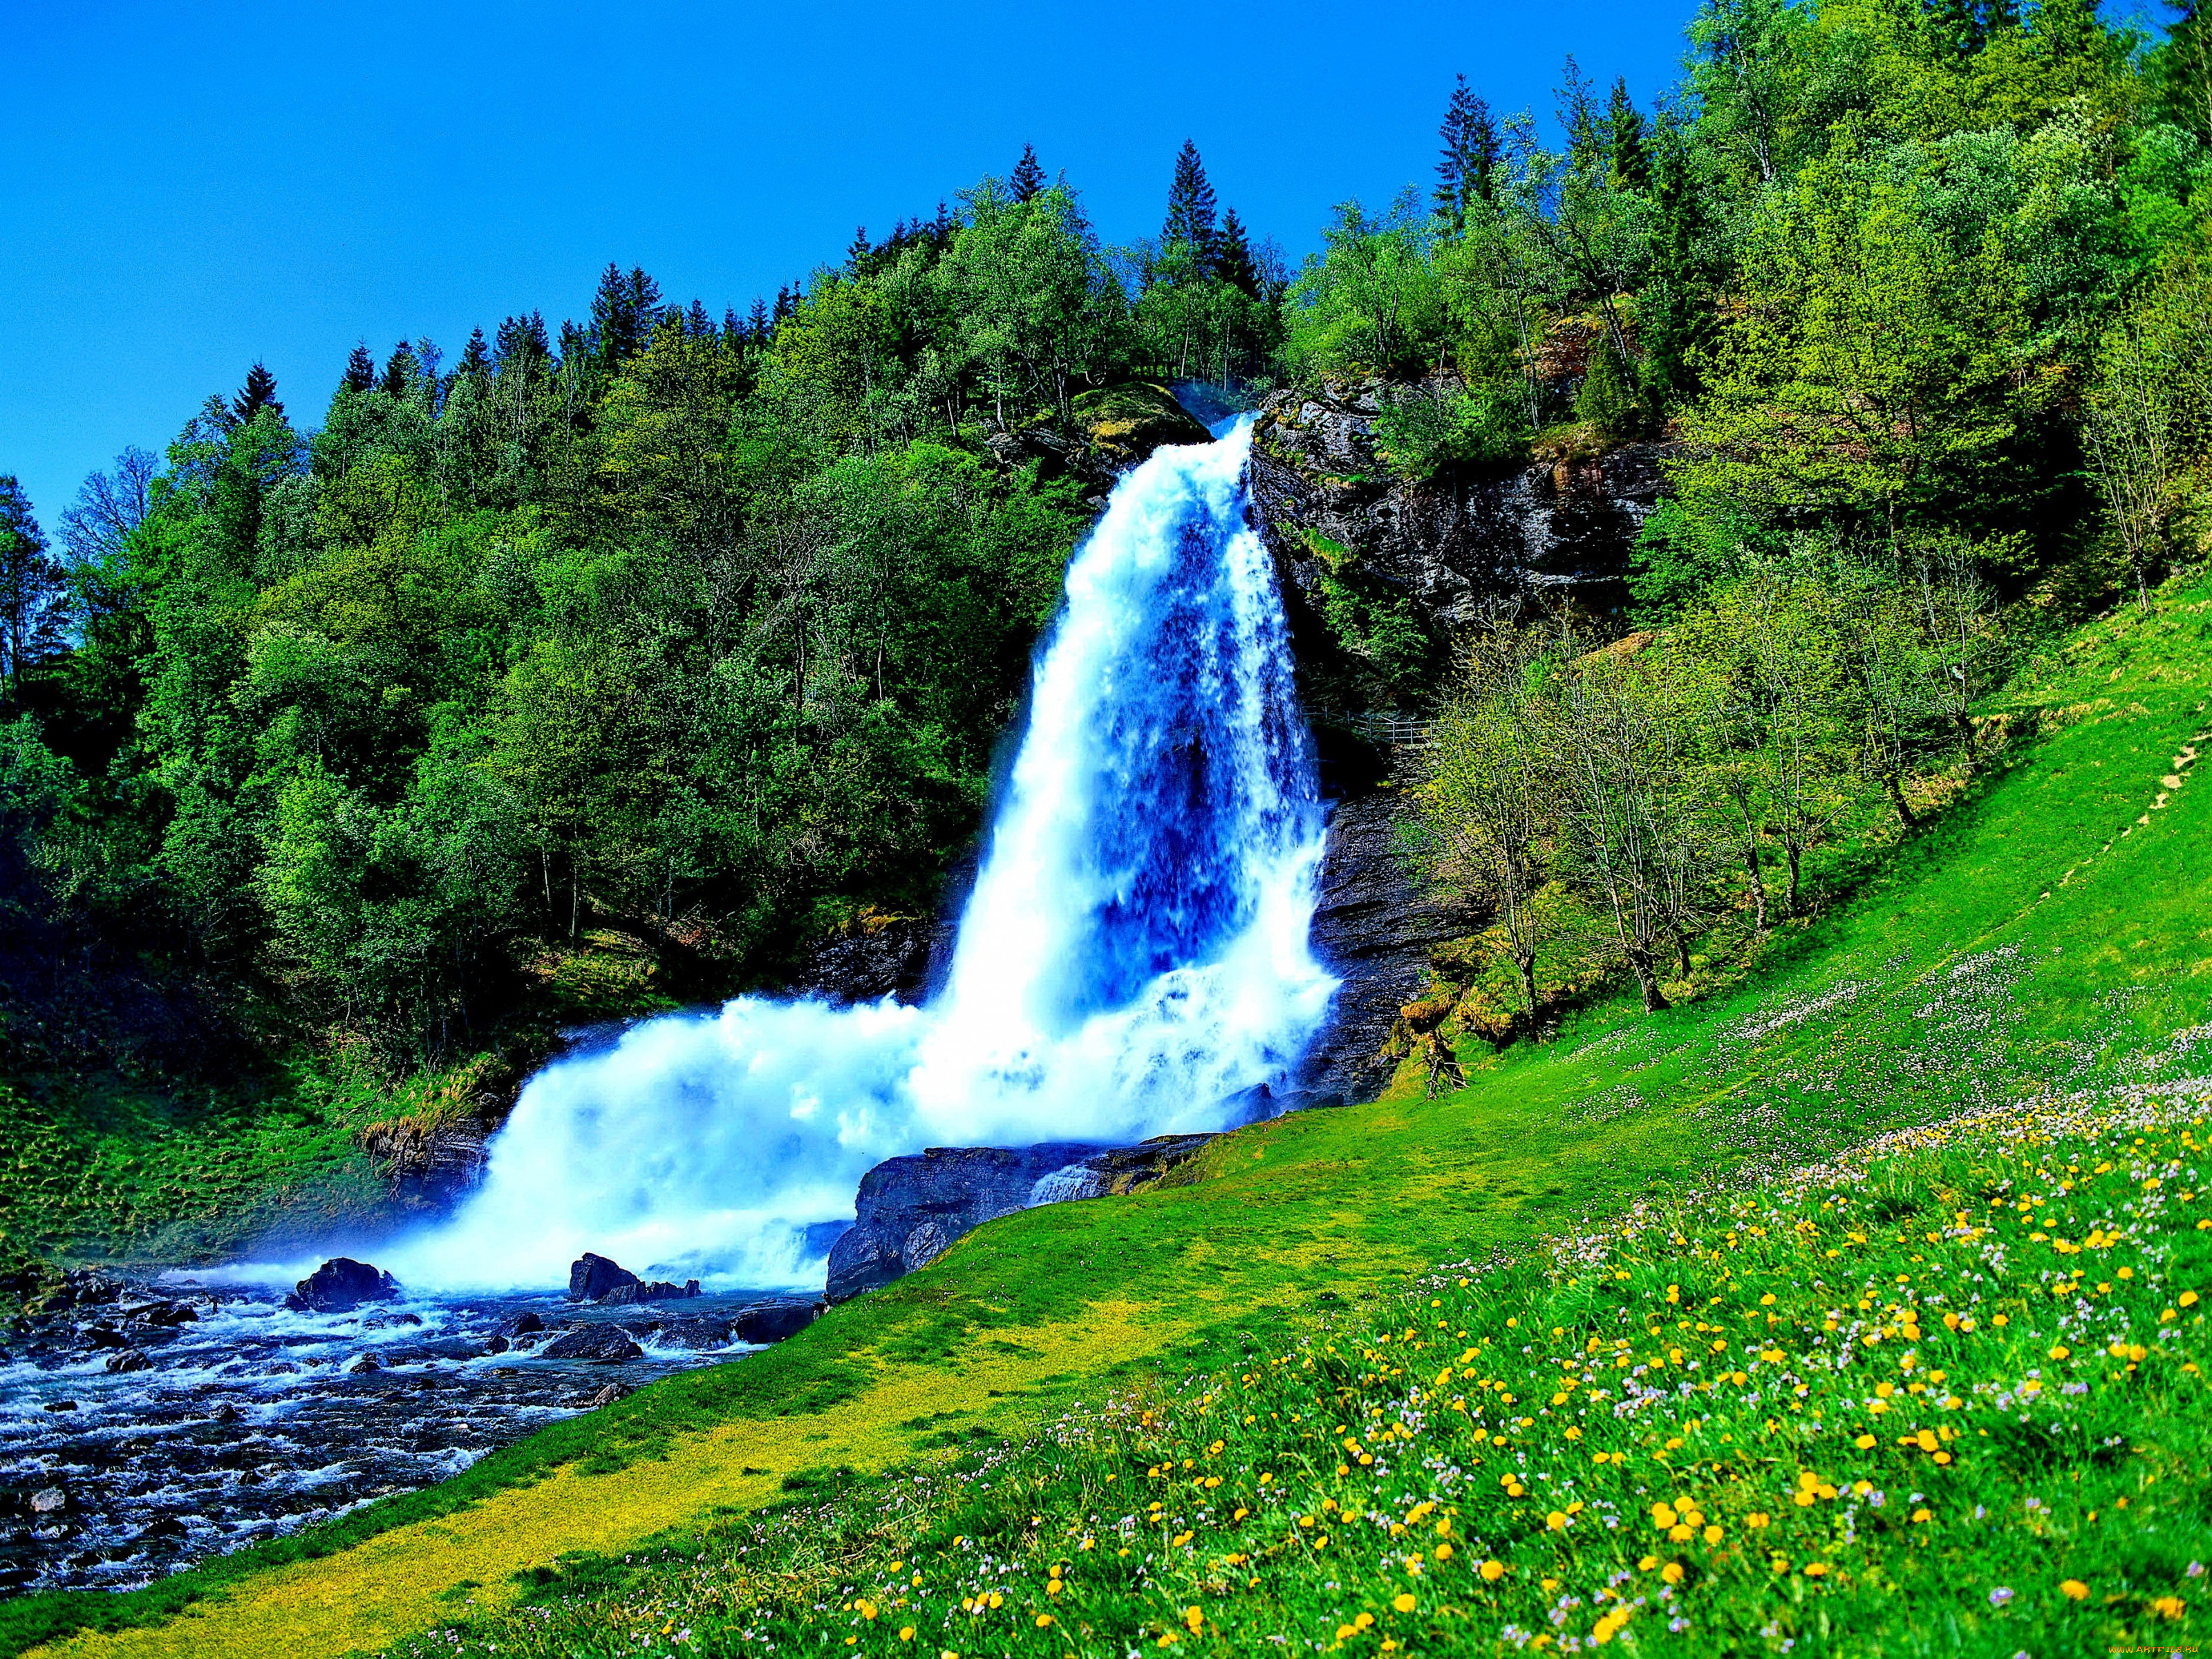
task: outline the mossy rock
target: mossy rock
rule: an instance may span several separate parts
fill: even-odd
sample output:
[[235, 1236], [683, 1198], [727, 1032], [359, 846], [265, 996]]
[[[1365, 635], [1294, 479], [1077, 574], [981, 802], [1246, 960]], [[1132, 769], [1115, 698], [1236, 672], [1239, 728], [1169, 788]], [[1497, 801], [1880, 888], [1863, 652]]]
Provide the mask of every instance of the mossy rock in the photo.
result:
[[1164, 445], [1208, 442], [1212, 436], [1204, 425], [1181, 405], [1165, 386], [1154, 382], [1133, 381], [1081, 394], [1071, 404], [1073, 424], [1102, 455], [1118, 463], [1139, 461]]

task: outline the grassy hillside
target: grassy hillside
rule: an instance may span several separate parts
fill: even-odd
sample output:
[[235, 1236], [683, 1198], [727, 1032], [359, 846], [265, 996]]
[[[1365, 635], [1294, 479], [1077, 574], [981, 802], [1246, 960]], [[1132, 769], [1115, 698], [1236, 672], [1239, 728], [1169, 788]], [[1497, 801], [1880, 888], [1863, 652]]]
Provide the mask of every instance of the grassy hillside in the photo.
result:
[[[1892, 1584], [1928, 1590], [1915, 1556], [1827, 1552], [1792, 1498], [1799, 1467], [1842, 1493], [1862, 1478], [1889, 1494], [1911, 1456], [1853, 1417], [1812, 1339], [1880, 1310], [1894, 1334], [1936, 1287], [1859, 1297], [1814, 1284], [1774, 1233], [1736, 1263], [1711, 1259], [1734, 1216], [1694, 1205], [1659, 1239], [1603, 1224], [1692, 1189], [1743, 1191], [1754, 1206], [1802, 1202], [1762, 1182], [1905, 1127], [1981, 1115], [1991, 1126], [1953, 1150], [1917, 1143], [1821, 1198], [1882, 1192], [1905, 1241], [1812, 1209], [1820, 1250], [1850, 1251], [1850, 1282], [1976, 1267], [1996, 1162], [2026, 1157], [2021, 1103], [2051, 1095], [2136, 1102], [2148, 1155], [2191, 1158], [2161, 1087], [2198, 1071], [2212, 984], [2212, 830], [2185, 758], [2204, 744], [2212, 684], [2212, 585], [2198, 582], [2087, 630], [2009, 695], [2010, 744], [1949, 814], [1899, 849], [1847, 904], [1774, 944], [1743, 979], [1654, 1018], [1615, 1003], [1582, 1014], [1548, 1047], [1467, 1054], [1467, 1089], [1285, 1119], [1217, 1142], [1177, 1188], [1022, 1213], [971, 1234], [927, 1271], [837, 1310], [793, 1341], [744, 1364], [689, 1374], [488, 1460], [459, 1480], [127, 1598], [41, 1598], [0, 1610], [15, 1649], [88, 1619], [117, 1630], [58, 1639], [47, 1653], [345, 1654], [469, 1616], [468, 1642], [512, 1651], [535, 1628], [554, 1652], [669, 1650], [688, 1620], [696, 1652], [744, 1646], [750, 1620], [783, 1645], [896, 1645], [900, 1628], [964, 1651], [957, 1601], [1001, 1573], [989, 1650], [1024, 1639], [1066, 1650], [1069, 1627], [1226, 1648], [1261, 1628], [1419, 1647], [1495, 1647], [1506, 1623], [1565, 1645], [1538, 1605], [1568, 1595], [1574, 1639], [1595, 1638], [1600, 1588], [1647, 1599], [1627, 1628], [1647, 1631], [1671, 1560], [1628, 1505], [1684, 1497], [1723, 1528], [1728, 1565], [1691, 1549], [1682, 1575], [1720, 1583], [1699, 1629], [1788, 1613], [1803, 1642]], [[1568, 1339], [1631, 1337], [1642, 1365], [1663, 1283], [1713, 1306], [1746, 1383], [1693, 1394], [1727, 1447], [1647, 1445], [1640, 1419], [1591, 1443], [1625, 1454], [1555, 1505], [1537, 1474], [1565, 1475], [1557, 1443], [1523, 1438], [1521, 1506], [1476, 1491], [1471, 1424], [1429, 1397], [1428, 1368], [1474, 1346], [1449, 1392], [1549, 1409], [1524, 1376]], [[2124, 1478], [2197, 1498], [2175, 1475], [2202, 1447], [2160, 1436], [2200, 1404], [2178, 1358], [2092, 1388], [2136, 1389], [2126, 1446], [2004, 1431], [2040, 1460], [2047, 1503], [2063, 1480], [2113, 1526]], [[1503, 1579], [1437, 1578], [1384, 1599], [1380, 1536], [1329, 1517], [1381, 1512], [1411, 1487], [1335, 1474], [1316, 1432], [1437, 1485], [1436, 1521], [1505, 1565]], [[2111, 1562], [2079, 1572], [2106, 1634], [2154, 1617], [2173, 1521], [2152, 1552], [2131, 1529], [2162, 1511], [2136, 1503]], [[2142, 1264], [2113, 1302], [2147, 1354], [2202, 1338], [2151, 1340], [2153, 1290], [2179, 1294], [2197, 1258], [2164, 1253], [2170, 1212], [2120, 1213], [2112, 1217]], [[1209, 1436], [1176, 1382], [1215, 1374], [1271, 1378], [1235, 1461], [1218, 1411]], [[1053, 1559], [1093, 1561], [1121, 1514], [1139, 1517], [1101, 1575], [1063, 1574], [1083, 1611], [1041, 1627]], [[1991, 1383], [2054, 1332], [2022, 1309], [2016, 1333], [1944, 1368]], [[1282, 1534], [1223, 1529], [1238, 1506], [1274, 1525], [1294, 1510], [1340, 1536], [1325, 1573]], [[1776, 1293], [1774, 1337], [1758, 1364], [1729, 1270]], [[1419, 1459], [1379, 1456], [1375, 1405], [1440, 1437]], [[1789, 1592], [1763, 1553], [1740, 1551], [1755, 1492], [1790, 1564]], [[1400, 1298], [1437, 1262], [1518, 1262], [1449, 1277], [1426, 1315]], [[1142, 1471], [1199, 1454], [1218, 1439], [1206, 1497]], [[627, 1589], [623, 1558], [657, 1534], [694, 1540]], [[1601, 1499], [1636, 1547], [1626, 1567], [1595, 1547]], [[1410, 1324], [1425, 1348], [1398, 1376], [1376, 1338]], [[1815, 1488], [1813, 1512], [1871, 1537], [1874, 1519]], [[1808, 1394], [1778, 1413], [1765, 1393], [1768, 1366], [1791, 1369]], [[1953, 1495], [1925, 1572], [1972, 1534]], [[1070, 1415], [1079, 1449], [1003, 1450]], [[1544, 1239], [1602, 1234], [1563, 1268]], [[2030, 1478], [2009, 1462], [1986, 1489], [2008, 1504]], [[749, 1510], [807, 1499], [756, 1540]], [[894, 1610], [890, 1560], [924, 1572]], [[1142, 1520], [1156, 1498], [1171, 1525], [1164, 1545]], [[2022, 1291], [1992, 1282], [1978, 1291], [1999, 1312]], [[1292, 1496], [1255, 1505], [1259, 1474]], [[2075, 1124], [2079, 1164], [2104, 1129]]]

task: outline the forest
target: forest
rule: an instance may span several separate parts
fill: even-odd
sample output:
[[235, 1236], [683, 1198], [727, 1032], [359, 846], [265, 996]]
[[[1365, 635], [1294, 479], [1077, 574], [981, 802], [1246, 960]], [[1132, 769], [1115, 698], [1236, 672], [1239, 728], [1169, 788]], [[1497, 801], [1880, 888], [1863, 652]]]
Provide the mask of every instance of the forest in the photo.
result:
[[1297, 267], [1218, 202], [1194, 145], [1176, 158], [1159, 235], [1112, 247], [1034, 153], [743, 311], [675, 301], [644, 270], [609, 264], [581, 320], [520, 310], [448, 352], [428, 337], [353, 353], [325, 398], [252, 368], [236, 392], [209, 397], [161, 455], [126, 450], [44, 529], [13, 477], [0, 477], [0, 1077], [53, 1099], [95, 1075], [149, 1082], [219, 1070], [249, 1048], [398, 1079], [522, 1040], [598, 959], [641, 963], [633, 1008], [772, 981], [805, 942], [880, 915], [927, 913], [975, 830], [1067, 557], [1097, 509], [1082, 478], [1010, 439], [1080, 430], [1097, 398], [1133, 382], [1204, 380], [1241, 398], [1348, 377], [1388, 385], [1382, 449], [1397, 474], [1441, 486], [1638, 440], [1669, 444], [1666, 496], [1640, 536], [1626, 615], [1563, 615], [1509, 594], [1440, 684], [1376, 680], [1376, 696], [1435, 717], [1422, 856], [1491, 903], [1501, 1027], [1539, 1015], [1538, 957], [1590, 917], [1653, 1007], [1703, 932], [1794, 913], [1808, 848], [1907, 830], [1991, 737], [1966, 711], [2033, 641], [2202, 560], [2212, 535], [2212, 45], [2193, 6], [2154, 35], [2103, 18], [2090, 0], [1707, 0], [1691, 26], [1685, 79], [1654, 102], [1565, 65], [1553, 121], [1492, 109], [1463, 76], [1446, 93], [1433, 185], [1339, 210]]

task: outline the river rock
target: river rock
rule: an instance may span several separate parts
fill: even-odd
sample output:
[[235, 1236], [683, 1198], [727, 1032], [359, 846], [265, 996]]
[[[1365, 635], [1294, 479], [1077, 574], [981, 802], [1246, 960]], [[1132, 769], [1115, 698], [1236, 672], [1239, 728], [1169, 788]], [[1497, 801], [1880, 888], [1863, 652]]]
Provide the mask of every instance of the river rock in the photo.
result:
[[693, 1278], [680, 1287], [668, 1281], [645, 1282], [635, 1279], [629, 1283], [617, 1285], [605, 1295], [594, 1299], [605, 1305], [629, 1305], [695, 1297], [702, 1294], [700, 1281]]
[[835, 1244], [829, 1257], [827, 1299], [834, 1304], [927, 1265], [963, 1233], [991, 1219], [1030, 1206], [1038, 1180], [1103, 1149], [1091, 1144], [1055, 1143], [1025, 1148], [937, 1148], [880, 1163], [863, 1176], [856, 1200], [857, 1221]]
[[733, 1316], [729, 1327], [730, 1334], [741, 1341], [764, 1345], [781, 1341], [812, 1323], [824, 1304], [812, 1300], [778, 1299], [748, 1305]]
[[726, 1317], [702, 1316], [670, 1318], [656, 1327], [657, 1340], [663, 1345], [694, 1351], [703, 1351], [724, 1347], [731, 1340], [732, 1322]]
[[124, 1306], [120, 1311], [125, 1320], [156, 1328], [171, 1328], [198, 1322], [200, 1316], [197, 1310], [186, 1303], [164, 1299]]
[[571, 1303], [603, 1301], [617, 1288], [639, 1285], [639, 1278], [610, 1259], [587, 1252], [573, 1263], [567, 1298]]
[[518, 1337], [542, 1332], [546, 1328], [543, 1318], [534, 1311], [525, 1310], [501, 1322], [495, 1329], [494, 1335], [510, 1343]]
[[285, 1305], [295, 1311], [345, 1312], [368, 1302], [391, 1299], [400, 1289], [389, 1273], [380, 1271], [370, 1264], [343, 1257], [327, 1260], [313, 1273], [297, 1283], [295, 1292], [286, 1298]]
[[577, 1326], [556, 1338], [540, 1351], [540, 1357], [550, 1359], [577, 1359], [604, 1363], [620, 1363], [641, 1358], [642, 1350], [621, 1327], [608, 1324]]
[[591, 1397], [589, 1403], [591, 1408], [597, 1409], [611, 1404], [627, 1396], [630, 1391], [625, 1385], [610, 1382]]
[[58, 1486], [52, 1486], [34, 1492], [30, 1499], [31, 1511], [36, 1515], [51, 1515], [59, 1513], [66, 1510], [69, 1504], [69, 1498], [66, 1490]]
[[151, 1368], [152, 1362], [149, 1356], [142, 1351], [135, 1348], [128, 1348], [112, 1354], [104, 1364], [106, 1372], [117, 1374], [138, 1371]]
[[363, 1352], [356, 1358], [345, 1369], [350, 1374], [368, 1374], [381, 1371], [382, 1366], [376, 1355], [372, 1352]]

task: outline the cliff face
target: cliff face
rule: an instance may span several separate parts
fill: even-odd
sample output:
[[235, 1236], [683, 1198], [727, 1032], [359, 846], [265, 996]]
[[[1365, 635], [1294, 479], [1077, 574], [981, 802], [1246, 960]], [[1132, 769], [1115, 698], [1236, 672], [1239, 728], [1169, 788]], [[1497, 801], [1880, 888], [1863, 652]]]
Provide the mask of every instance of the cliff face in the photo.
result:
[[[1250, 477], [1264, 532], [1285, 578], [1285, 596], [1302, 614], [1301, 653], [1311, 670], [1338, 653], [1322, 623], [1328, 579], [1352, 574], [1364, 584], [1409, 602], [1414, 618], [1438, 647], [1495, 596], [1550, 592], [1590, 609], [1613, 609], [1625, 597], [1623, 580], [1635, 537], [1662, 492], [1662, 465], [1674, 447], [1644, 442], [1586, 454], [1560, 449], [1521, 468], [1443, 483], [1395, 478], [1376, 451], [1376, 422], [1398, 389], [1371, 379], [1273, 394], [1258, 410]], [[1348, 690], [1333, 700], [1357, 699]]]

